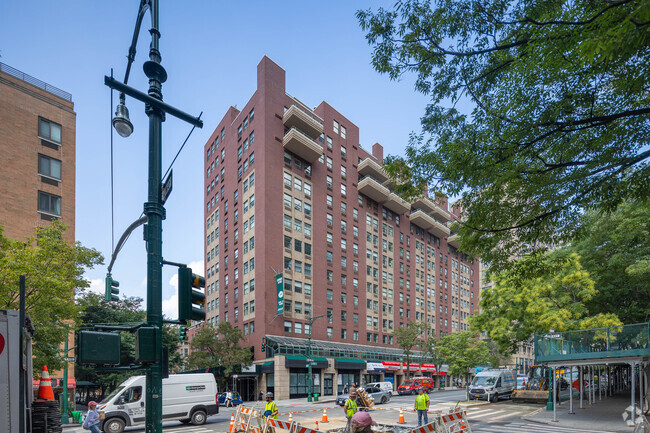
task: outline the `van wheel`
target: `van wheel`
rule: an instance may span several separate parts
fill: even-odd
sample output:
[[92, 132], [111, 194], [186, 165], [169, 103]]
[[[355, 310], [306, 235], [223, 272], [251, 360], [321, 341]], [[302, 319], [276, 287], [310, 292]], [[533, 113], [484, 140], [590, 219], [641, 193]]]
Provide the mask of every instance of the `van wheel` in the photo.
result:
[[104, 422], [103, 427], [104, 432], [109, 433], [123, 433], [125, 426], [125, 424], [123, 420], [119, 418], [112, 418]]
[[192, 416], [191, 420], [193, 425], [203, 425], [206, 421], [206, 413], [202, 410], [196, 410], [192, 415]]
[[499, 401], [499, 397], [498, 393], [494, 393], [496, 394], [493, 394], [491, 402], [495, 403]]

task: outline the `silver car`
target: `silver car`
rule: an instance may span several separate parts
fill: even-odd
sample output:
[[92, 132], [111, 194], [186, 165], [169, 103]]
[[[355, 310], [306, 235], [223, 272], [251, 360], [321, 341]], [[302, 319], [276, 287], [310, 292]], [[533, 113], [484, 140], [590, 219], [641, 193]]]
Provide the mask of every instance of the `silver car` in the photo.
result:
[[368, 386], [365, 390], [368, 395], [373, 398], [375, 404], [383, 404], [388, 402], [391, 398], [391, 393], [387, 391], [383, 390], [378, 385], [373, 387]]

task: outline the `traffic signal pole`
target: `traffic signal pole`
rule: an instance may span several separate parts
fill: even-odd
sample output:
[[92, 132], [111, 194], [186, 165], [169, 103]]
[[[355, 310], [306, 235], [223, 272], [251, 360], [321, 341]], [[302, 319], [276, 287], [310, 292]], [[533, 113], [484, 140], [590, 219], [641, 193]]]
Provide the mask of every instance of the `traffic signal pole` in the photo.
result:
[[[163, 323], [162, 306], [162, 221], [165, 217], [165, 210], [163, 205], [161, 177], [162, 173], [162, 124], [166, 113], [182, 119], [198, 127], [202, 127], [202, 121], [179, 110], [163, 102], [162, 85], [167, 79], [167, 74], [161, 63], [161, 56], [159, 50], [159, 0], [141, 0], [132, 43], [129, 52], [125, 82], [121, 83], [111, 77], [104, 77], [105, 84], [121, 92], [121, 103], [125, 94], [146, 103], [145, 112], [149, 118], [148, 196], [148, 200], [144, 205], [144, 213], [147, 217], [146, 236], [147, 266], [147, 325], [155, 329], [154, 348], [155, 360], [146, 371], [146, 408], [145, 423], [146, 433], [162, 433], [162, 378], [163, 374], [162, 355], [162, 327]], [[149, 80], [149, 87], [147, 95], [126, 85], [131, 65], [135, 56], [135, 48], [141, 23], [148, 8], [150, 12], [151, 19], [149, 60], [143, 64], [144, 71]], [[124, 116], [129, 113], [119, 113]]]

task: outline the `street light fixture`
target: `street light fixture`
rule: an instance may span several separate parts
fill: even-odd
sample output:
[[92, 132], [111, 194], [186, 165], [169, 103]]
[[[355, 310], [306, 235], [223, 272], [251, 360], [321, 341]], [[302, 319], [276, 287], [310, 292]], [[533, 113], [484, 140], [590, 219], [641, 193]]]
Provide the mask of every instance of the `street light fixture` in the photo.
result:
[[125, 104], [125, 97], [123, 93], [120, 96], [120, 102], [116, 108], [115, 116], [112, 120], [112, 124], [114, 128], [120, 136], [125, 138], [129, 137], [132, 133], [134, 129], [132, 124], [129, 118], [129, 113], [128, 109]]
[[307, 354], [308, 376], [308, 394], [307, 401], [310, 402], [312, 401], [312, 391], [313, 393], [312, 384], [313, 380], [312, 373], [312, 366], [314, 362], [312, 358], [311, 347], [311, 336], [313, 327], [311, 326], [316, 319], [327, 316], [329, 318], [331, 317], [329, 313], [313, 317], [310, 310], [308, 321], [309, 323], [309, 328], [308, 341]]

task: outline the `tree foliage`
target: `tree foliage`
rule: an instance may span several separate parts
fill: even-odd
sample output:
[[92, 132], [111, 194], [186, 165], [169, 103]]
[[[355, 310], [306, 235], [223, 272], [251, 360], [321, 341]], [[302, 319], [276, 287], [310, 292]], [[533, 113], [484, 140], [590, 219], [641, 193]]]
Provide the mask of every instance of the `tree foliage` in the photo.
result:
[[530, 256], [513, 263], [513, 268], [491, 276], [495, 284], [493, 288], [483, 289], [480, 304], [481, 312], [469, 318], [472, 329], [484, 332], [498, 345], [499, 351], [503, 354], [511, 354], [515, 352], [518, 343], [528, 339], [534, 334], [548, 333], [552, 329], [557, 332], [587, 328], [618, 325], [622, 323], [615, 314], [607, 313], [592, 314], [587, 305], [598, 293], [589, 274], [581, 265], [578, 256], [563, 250], [539, 258]]
[[580, 256], [580, 262], [590, 274], [598, 290], [589, 303], [589, 310], [594, 313], [614, 313], [625, 323], [636, 323], [648, 321], [650, 317], [650, 202], [624, 202], [612, 215], [599, 212], [590, 212], [585, 216], [582, 236], [568, 248]]
[[22, 241], [11, 239], [4, 236], [2, 227], [0, 227], [0, 308], [19, 310], [19, 276], [24, 275], [26, 279], [26, 296], [25, 305], [35, 327], [33, 352], [35, 357], [33, 364], [35, 371], [39, 371], [44, 363], [51, 370], [61, 369], [63, 365], [61, 345], [66, 339], [68, 326], [73, 326], [79, 315], [79, 310], [74, 301], [76, 294], [90, 285], [84, 278], [84, 271], [104, 262], [101, 254], [96, 250], [84, 247], [78, 242], [72, 245], [63, 238], [66, 227], [56, 220], [46, 227], [36, 229], [34, 236]]
[[625, 200], [647, 200], [650, 196], [648, 135], [650, 128], [650, 66], [650, 2], [646, 0], [594, 1], [522, 0], [398, 0], [393, 10], [357, 11], [357, 17], [373, 50], [373, 68], [397, 80], [405, 74], [416, 75], [415, 89], [432, 97], [422, 120], [423, 133], [412, 137], [404, 157], [387, 157], [389, 174], [400, 182], [398, 192], [407, 197], [420, 196], [426, 187], [453, 196], [462, 195], [461, 204], [465, 220], [460, 228], [462, 248], [490, 262], [493, 268], [509, 266], [510, 260], [531, 248], [539, 248], [571, 238], [584, 210], [593, 207], [609, 213]]
[[393, 334], [399, 347], [403, 350], [407, 367], [406, 376], [408, 379], [410, 376], [410, 364], [413, 348], [421, 343], [421, 337], [427, 329], [426, 323], [410, 321], [407, 326], [394, 329]]
[[250, 348], [240, 346], [245, 340], [241, 329], [233, 327], [229, 322], [222, 322], [215, 328], [206, 324], [198, 330], [191, 340], [190, 346], [191, 352], [188, 357], [187, 361], [190, 368], [200, 368], [223, 367], [224, 376], [228, 376], [235, 372], [242, 366], [249, 366], [252, 362], [252, 353]]
[[474, 331], [461, 331], [441, 337], [435, 344], [435, 349], [448, 365], [448, 372], [454, 376], [462, 376], [467, 377], [470, 369], [480, 365], [486, 365], [493, 361], [486, 341], [478, 339], [479, 335]]

